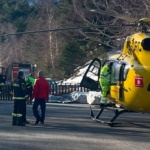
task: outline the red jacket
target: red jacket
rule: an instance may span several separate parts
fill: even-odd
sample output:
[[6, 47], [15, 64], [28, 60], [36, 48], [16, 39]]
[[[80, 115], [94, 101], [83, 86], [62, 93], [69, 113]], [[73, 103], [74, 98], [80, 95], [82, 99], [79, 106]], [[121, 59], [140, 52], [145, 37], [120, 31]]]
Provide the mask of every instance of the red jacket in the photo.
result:
[[47, 101], [49, 97], [50, 87], [48, 82], [45, 78], [40, 76], [41, 77], [38, 77], [34, 85], [34, 87], [32, 95], [32, 99], [37, 98], [46, 99], [46, 101]]

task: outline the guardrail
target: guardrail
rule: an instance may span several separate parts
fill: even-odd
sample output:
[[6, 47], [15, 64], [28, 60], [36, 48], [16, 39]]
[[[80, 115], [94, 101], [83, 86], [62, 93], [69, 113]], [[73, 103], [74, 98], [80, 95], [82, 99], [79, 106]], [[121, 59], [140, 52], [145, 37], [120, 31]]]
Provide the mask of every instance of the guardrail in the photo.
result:
[[[88, 92], [89, 90], [89, 89], [82, 87], [79, 86], [81, 85], [73, 85], [69, 84], [71, 85], [65, 84], [67, 85], [62, 84], [64, 85], [51, 85], [50, 91], [50, 95], [59, 96], [66, 94], [72, 93], [73, 91]], [[12, 100], [12, 95], [10, 94], [11, 90], [11, 86], [9, 85], [0, 85], [0, 100]]]

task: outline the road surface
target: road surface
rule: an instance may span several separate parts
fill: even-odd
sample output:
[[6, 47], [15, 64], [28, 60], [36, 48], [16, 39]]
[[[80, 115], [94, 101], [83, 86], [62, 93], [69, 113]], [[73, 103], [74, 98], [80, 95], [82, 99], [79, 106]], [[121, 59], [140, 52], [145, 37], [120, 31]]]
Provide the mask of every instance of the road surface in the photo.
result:
[[[150, 150], [150, 117], [147, 113], [145, 115], [137, 113], [124, 114], [117, 120], [125, 123], [111, 127], [107, 125], [98, 123], [92, 120], [90, 117], [89, 107], [88, 104], [61, 104], [53, 103], [47, 104], [47, 108], [46, 115], [45, 125], [37, 124], [39, 125], [34, 125], [35, 119], [32, 113], [32, 105], [27, 105], [27, 118], [30, 123], [31, 124], [24, 127], [16, 126], [12, 126], [11, 123], [12, 120], [11, 115], [13, 108], [13, 102], [0, 101], [0, 150]], [[111, 112], [106, 112], [104, 116], [106, 118], [113, 114]]]

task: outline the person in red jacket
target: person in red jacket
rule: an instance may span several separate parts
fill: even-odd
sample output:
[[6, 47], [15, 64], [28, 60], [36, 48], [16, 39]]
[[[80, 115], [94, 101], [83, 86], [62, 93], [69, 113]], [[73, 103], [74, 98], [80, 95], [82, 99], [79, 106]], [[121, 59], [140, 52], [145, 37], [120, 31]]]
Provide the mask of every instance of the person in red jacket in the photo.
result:
[[[38, 73], [38, 77], [35, 82], [32, 95], [32, 101], [34, 98], [33, 109], [33, 113], [36, 119], [35, 124], [35, 125], [41, 122], [43, 125], [44, 123], [45, 118], [46, 102], [48, 102], [50, 87], [48, 82], [44, 77], [43, 71], [39, 71]], [[41, 111], [41, 115], [39, 114], [38, 107], [40, 104]]]

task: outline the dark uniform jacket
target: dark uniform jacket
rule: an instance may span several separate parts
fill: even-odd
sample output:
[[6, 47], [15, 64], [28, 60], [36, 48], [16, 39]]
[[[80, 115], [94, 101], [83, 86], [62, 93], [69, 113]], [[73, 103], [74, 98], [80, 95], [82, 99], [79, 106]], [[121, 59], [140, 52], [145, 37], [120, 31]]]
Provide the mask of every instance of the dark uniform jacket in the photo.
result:
[[17, 78], [15, 79], [14, 80], [12, 85], [13, 87], [13, 99], [18, 100], [16, 99], [21, 99], [19, 100], [23, 99], [22, 100], [27, 98], [28, 97], [27, 93], [26, 84], [25, 80], [21, 78]]

